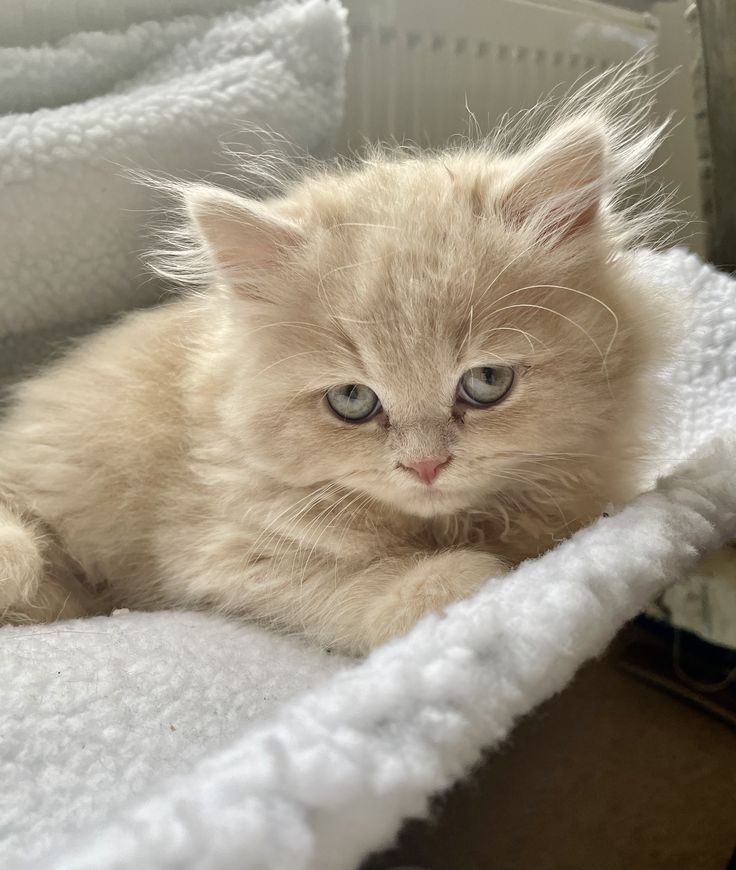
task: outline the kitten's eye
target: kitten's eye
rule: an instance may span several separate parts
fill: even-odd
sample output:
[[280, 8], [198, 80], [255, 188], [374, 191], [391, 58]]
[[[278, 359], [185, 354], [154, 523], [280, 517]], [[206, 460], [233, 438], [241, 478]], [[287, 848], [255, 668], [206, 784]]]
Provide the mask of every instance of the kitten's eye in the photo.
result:
[[347, 384], [329, 390], [326, 395], [327, 400], [333, 412], [340, 418], [349, 422], [360, 423], [365, 422], [374, 416], [380, 408], [380, 402], [374, 391], [365, 385], [357, 384]]
[[495, 366], [493, 367], [480, 367], [472, 368], [463, 375], [458, 386], [458, 397], [469, 404], [482, 407], [489, 406], [498, 402], [509, 392], [514, 380], [514, 372], [511, 367], [503, 366]]

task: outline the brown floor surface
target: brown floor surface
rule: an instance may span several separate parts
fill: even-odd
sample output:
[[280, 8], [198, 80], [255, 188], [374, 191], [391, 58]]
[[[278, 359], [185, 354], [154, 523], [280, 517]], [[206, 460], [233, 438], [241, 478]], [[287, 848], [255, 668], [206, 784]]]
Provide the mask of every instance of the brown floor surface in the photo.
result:
[[397, 865], [419, 865], [430, 870], [726, 870], [736, 842], [736, 732], [727, 724], [621, 671], [613, 653], [585, 667], [566, 690], [519, 725], [504, 748], [489, 757], [470, 779], [439, 800], [433, 823], [410, 822], [404, 829], [395, 848], [369, 861], [364, 870], [379, 870]]

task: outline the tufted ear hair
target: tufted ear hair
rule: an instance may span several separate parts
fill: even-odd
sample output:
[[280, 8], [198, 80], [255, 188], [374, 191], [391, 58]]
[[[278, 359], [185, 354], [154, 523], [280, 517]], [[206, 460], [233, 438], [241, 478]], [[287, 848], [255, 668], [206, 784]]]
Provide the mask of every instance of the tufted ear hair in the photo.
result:
[[185, 193], [186, 210], [194, 230], [203, 245], [216, 274], [226, 286], [242, 296], [263, 299], [263, 285], [268, 277], [282, 266], [290, 250], [303, 242], [303, 232], [298, 224], [279, 215], [268, 204], [245, 198], [221, 189], [205, 185], [191, 185]]
[[599, 213], [606, 187], [606, 155], [608, 144], [604, 122], [594, 117], [581, 117], [563, 123], [550, 131], [533, 148], [516, 158], [517, 167], [511, 169], [511, 176], [500, 195], [499, 208], [502, 219], [511, 226], [529, 228], [542, 240], [555, 244], [571, 238], [591, 227]]

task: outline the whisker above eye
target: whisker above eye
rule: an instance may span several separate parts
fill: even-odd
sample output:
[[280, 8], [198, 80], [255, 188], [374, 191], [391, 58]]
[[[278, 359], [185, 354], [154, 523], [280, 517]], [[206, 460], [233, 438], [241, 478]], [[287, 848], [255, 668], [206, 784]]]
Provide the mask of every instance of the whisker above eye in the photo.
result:
[[501, 313], [508, 310], [519, 309], [534, 309], [544, 311], [559, 317], [578, 329], [587, 337], [599, 355], [605, 368], [606, 361], [604, 355], [595, 339], [591, 336], [589, 332], [576, 321], [555, 309], [546, 306], [530, 303], [512, 303], [514, 304], [503, 306], [498, 309], [494, 309], [494, 313]]
[[298, 321], [276, 320], [244, 330], [241, 335], [245, 337], [249, 337], [265, 330], [285, 327], [297, 329], [307, 332], [314, 333], [318, 335], [322, 333], [327, 337], [334, 339], [335, 335], [333, 330], [319, 324], [302, 321]]
[[490, 334], [496, 332], [507, 331], [522, 334], [529, 344], [531, 351], [535, 351], [534, 341], [536, 341], [545, 348], [548, 349], [547, 345], [535, 336], [528, 332], [522, 329], [514, 327], [491, 327], [483, 330], [483, 334]]
[[335, 229], [343, 227], [371, 228], [382, 229], [386, 229], [396, 231], [400, 231], [400, 227], [393, 225], [373, 223], [363, 222], [341, 222], [330, 225], [330, 229]]
[[[564, 285], [554, 284], [532, 284], [517, 288], [502, 295], [495, 300], [496, 303], [500, 302], [509, 297], [521, 292], [538, 289], [545, 289], [562, 290], [580, 295], [601, 306], [612, 318], [614, 322], [613, 334], [606, 348], [605, 357], [607, 358], [618, 334], [620, 326], [618, 317], [615, 312], [607, 303], [587, 292]], [[496, 307], [492, 307], [489, 311], [490, 314], [496, 311]]]
[[325, 355], [325, 352], [321, 349], [312, 349], [314, 350], [303, 351], [278, 359], [256, 373], [255, 377], [260, 377], [266, 372], [275, 367], [283, 364], [296, 358], [317, 354]]

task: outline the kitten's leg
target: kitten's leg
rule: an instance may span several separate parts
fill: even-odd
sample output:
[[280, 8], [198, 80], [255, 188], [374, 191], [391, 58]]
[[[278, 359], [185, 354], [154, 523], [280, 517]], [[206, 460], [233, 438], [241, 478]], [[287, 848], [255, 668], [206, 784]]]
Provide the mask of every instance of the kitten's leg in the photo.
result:
[[362, 654], [391, 638], [405, 633], [427, 613], [443, 611], [448, 605], [471, 595], [488, 579], [506, 572], [509, 568], [501, 559], [488, 553], [469, 549], [456, 549], [425, 556], [386, 560], [332, 586], [331, 594], [320, 602], [320, 616], [324, 621], [319, 630], [320, 640], [327, 645], [354, 654]]
[[64, 580], [69, 576], [68, 560], [41, 521], [9, 500], [1, 500], [0, 505], [0, 623], [47, 622], [84, 615], [89, 612], [82, 600]]

